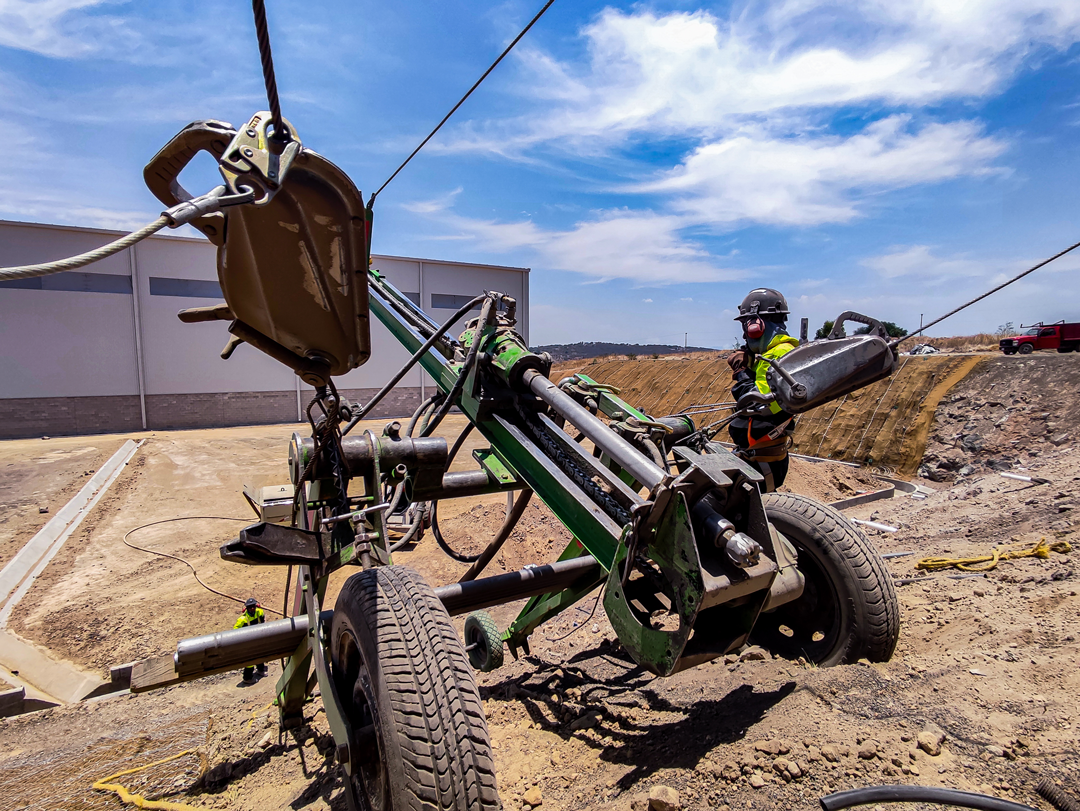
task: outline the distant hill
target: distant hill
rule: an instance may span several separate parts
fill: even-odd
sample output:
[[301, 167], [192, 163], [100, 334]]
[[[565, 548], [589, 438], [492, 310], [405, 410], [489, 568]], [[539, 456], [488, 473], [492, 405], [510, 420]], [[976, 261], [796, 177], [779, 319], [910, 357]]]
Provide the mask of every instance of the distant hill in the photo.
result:
[[555, 362], [583, 359], [613, 355], [635, 355], [641, 357], [682, 353], [709, 351], [718, 351], [712, 348], [700, 347], [685, 347], [674, 345], [646, 345], [600, 342], [581, 342], [573, 344], [544, 345], [531, 347], [532, 351], [539, 353], [548, 352]]

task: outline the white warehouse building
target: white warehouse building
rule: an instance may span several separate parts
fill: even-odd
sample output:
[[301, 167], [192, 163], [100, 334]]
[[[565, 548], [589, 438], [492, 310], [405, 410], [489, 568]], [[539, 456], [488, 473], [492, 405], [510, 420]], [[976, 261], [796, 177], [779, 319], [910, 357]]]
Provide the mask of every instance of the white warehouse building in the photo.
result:
[[[223, 301], [216, 273], [216, 247], [204, 239], [158, 234], [129, 249], [80, 270], [0, 284], [0, 438], [297, 422], [313, 392], [290, 370], [244, 343], [227, 362], [219, 356], [229, 337], [225, 322], [182, 324], [177, 317], [178, 310]], [[519, 330], [528, 341], [528, 269], [378, 255], [373, 255], [373, 265], [438, 323], [483, 290], [497, 290], [518, 299]], [[79, 254], [114, 240], [122, 233], [98, 229], [0, 221], [0, 267], [40, 263]], [[410, 356], [373, 316], [371, 358], [365, 365], [334, 381], [348, 399], [363, 401], [378, 390]], [[417, 367], [373, 413], [374, 417], [406, 416], [434, 389], [431, 379]]]

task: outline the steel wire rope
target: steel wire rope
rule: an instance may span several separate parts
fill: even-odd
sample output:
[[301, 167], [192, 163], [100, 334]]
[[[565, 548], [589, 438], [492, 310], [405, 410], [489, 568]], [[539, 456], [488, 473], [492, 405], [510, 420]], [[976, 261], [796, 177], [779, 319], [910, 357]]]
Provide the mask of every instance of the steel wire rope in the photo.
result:
[[247, 186], [240, 194], [226, 195], [226, 186], [219, 186], [199, 197], [182, 202], [165, 210], [156, 220], [110, 243], [79, 255], [49, 262], [31, 265], [0, 268], [0, 282], [50, 275], [79, 268], [106, 258], [126, 249], [151, 236], [166, 227], [175, 228], [191, 222], [204, 214], [215, 212], [223, 208], [252, 202], [256, 194]]
[[264, 0], [252, 0], [253, 14], [261, 63], [268, 102], [271, 114], [271, 122], [274, 130], [271, 137], [280, 142], [289, 141], [291, 137], [282, 115], [273, 61]]
[[503, 59], [516, 45], [547, 10], [553, 4], [554, 0], [549, 0], [545, 4], [483, 74], [425, 138], [379, 188], [371, 196], [368, 202], [368, 208], [372, 207], [376, 198], [386, 187], [429, 141], [479, 86]]
[[[217, 595], [239, 603], [244, 604], [246, 600], [215, 589], [202, 580], [193, 564], [183, 558], [173, 554], [138, 546], [129, 541], [129, 536], [138, 531], [152, 526], [179, 521], [196, 520], [214, 520], [237, 521], [250, 524], [250, 519], [218, 516], [182, 516], [154, 521], [138, 526], [127, 531], [121, 541], [130, 548], [146, 553], [172, 559], [181, 562], [189, 568], [197, 582], [205, 589]], [[284, 616], [284, 614], [268, 607], [264, 607], [267, 611]]]
[[939, 323], [949, 317], [1023, 278], [1038, 269], [1080, 247], [1080, 241], [1029, 268], [1021, 273], [945, 314], [923, 326], [917, 332], [892, 340], [889, 345], [894, 347], [905, 341], [922, 333], [927, 329]]

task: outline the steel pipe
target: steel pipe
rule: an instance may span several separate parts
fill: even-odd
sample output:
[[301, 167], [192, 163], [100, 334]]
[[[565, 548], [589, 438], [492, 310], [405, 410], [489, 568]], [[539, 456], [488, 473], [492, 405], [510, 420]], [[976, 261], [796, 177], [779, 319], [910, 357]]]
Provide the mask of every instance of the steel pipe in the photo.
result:
[[[195, 676], [203, 672], [226, 670], [284, 657], [292, 654], [308, 632], [309, 624], [307, 614], [218, 632], [179, 641], [173, 658], [176, 674], [180, 676]], [[325, 611], [320, 615], [324, 623], [328, 623], [333, 615], [333, 611]]]
[[500, 575], [446, 585], [435, 589], [435, 594], [443, 603], [448, 613], [452, 616], [528, 597], [562, 590], [581, 580], [602, 574], [602, 567], [591, 554], [576, 558], [532, 567]]
[[524, 483], [519, 481], [503, 482], [495, 479], [482, 469], [472, 471], [456, 471], [443, 474], [439, 489], [415, 489], [412, 495], [414, 500], [419, 501], [441, 500], [491, 494], [510, 491], [519, 490], [525, 487]]
[[588, 437], [591, 441], [634, 478], [637, 482], [651, 490], [665, 479], [666, 473], [645, 455], [558, 387], [545, 376], [534, 370], [527, 370], [523, 376], [523, 381], [535, 395]]

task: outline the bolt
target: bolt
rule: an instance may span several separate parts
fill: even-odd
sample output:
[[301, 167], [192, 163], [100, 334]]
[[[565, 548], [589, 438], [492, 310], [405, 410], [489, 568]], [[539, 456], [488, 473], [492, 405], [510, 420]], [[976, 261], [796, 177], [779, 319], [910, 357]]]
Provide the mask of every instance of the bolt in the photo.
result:
[[254, 155], [254, 151], [249, 147], [244, 147], [242, 150], [242, 154], [246, 157], [251, 157]]
[[257, 131], [253, 128], [249, 128], [246, 130], [246, 134], [250, 137], [257, 137]]

